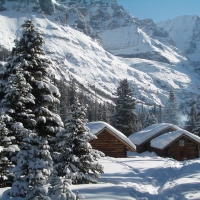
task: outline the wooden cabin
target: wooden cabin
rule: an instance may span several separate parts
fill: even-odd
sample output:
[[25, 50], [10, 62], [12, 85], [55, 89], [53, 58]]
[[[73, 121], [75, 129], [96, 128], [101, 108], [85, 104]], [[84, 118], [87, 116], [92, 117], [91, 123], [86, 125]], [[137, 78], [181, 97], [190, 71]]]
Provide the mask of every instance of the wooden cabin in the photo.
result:
[[118, 158], [122, 158], [127, 157], [127, 151], [132, 151], [132, 152], [136, 151], [136, 146], [122, 133], [110, 125], [104, 122], [98, 121], [99, 122], [94, 122], [88, 123], [86, 126], [91, 130], [89, 131], [97, 136], [97, 138], [96, 140], [92, 140], [90, 143], [93, 149], [97, 149], [97, 150], [101, 151], [107, 156]]
[[175, 159], [179, 161], [182, 161], [186, 159], [192, 159], [197, 158], [199, 157], [199, 153], [200, 137], [197, 136], [187, 131], [183, 130], [177, 130], [179, 131], [175, 131], [167, 133], [166, 133], [156, 138], [151, 141], [151, 150], [155, 152], [158, 155], [162, 157], [170, 157]]
[[157, 123], [159, 124], [154, 124], [150, 126], [149, 126], [144, 129], [129, 136], [129, 138], [136, 146], [138, 154], [146, 151], [152, 151], [150, 144], [150, 141], [155, 138], [165, 133], [178, 130], [181, 129], [177, 126], [172, 124], [166, 123]]

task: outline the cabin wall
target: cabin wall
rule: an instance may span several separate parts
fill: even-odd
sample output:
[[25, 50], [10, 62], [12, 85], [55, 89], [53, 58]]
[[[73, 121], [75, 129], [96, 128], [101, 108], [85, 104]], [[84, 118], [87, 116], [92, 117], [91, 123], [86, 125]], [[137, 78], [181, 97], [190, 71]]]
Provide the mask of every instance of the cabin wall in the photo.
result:
[[141, 153], [146, 151], [150, 151], [151, 153], [150, 141], [145, 142], [144, 144], [140, 145], [138, 145], [137, 150], [138, 153]]
[[[182, 137], [178, 140], [171, 144], [169, 148], [168, 153], [172, 155], [173, 158], [179, 160], [183, 160], [179, 158], [180, 156], [179, 148], [184, 147], [186, 148], [186, 157], [184, 158], [189, 159], [193, 159], [198, 157], [199, 155], [198, 145], [188, 138], [187, 138], [183, 136], [184, 137]], [[180, 146], [179, 142], [180, 140], [184, 141], [184, 146]]]
[[[199, 156], [199, 148], [197, 144], [187, 137], [184, 137], [184, 136], [180, 138], [172, 143], [171, 143], [169, 147], [164, 149], [165, 150], [161, 150], [153, 148], [151, 149], [158, 155], [162, 157], [170, 157], [180, 161], [182, 161], [185, 159], [191, 159], [198, 158]], [[182, 140], [184, 144], [183, 146], [181, 145], [180, 144], [179, 140]], [[182, 154], [184, 155], [181, 155]]]
[[122, 158], [127, 157], [127, 150], [125, 145], [117, 138], [111, 134], [106, 129], [99, 134], [98, 133], [97, 138], [99, 139], [93, 140], [89, 143], [91, 144], [93, 149], [96, 149], [103, 152], [106, 155], [104, 156], [108, 156], [118, 158]]

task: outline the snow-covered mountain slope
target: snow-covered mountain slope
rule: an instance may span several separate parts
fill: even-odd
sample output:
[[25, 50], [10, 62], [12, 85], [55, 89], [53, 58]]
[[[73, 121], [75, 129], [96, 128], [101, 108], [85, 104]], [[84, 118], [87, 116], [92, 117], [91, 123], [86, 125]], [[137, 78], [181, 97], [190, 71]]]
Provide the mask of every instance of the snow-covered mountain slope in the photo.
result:
[[116, 0], [57, 0], [57, 9], [61, 8], [61, 5], [65, 7], [67, 15], [66, 20], [67, 24], [74, 28], [78, 29], [82, 31], [86, 34], [96, 39], [101, 43], [105, 50], [115, 55], [123, 57], [132, 58], [136, 57], [168, 63], [177, 63], [185, 59], [174, 45], [174, 43], [167, 33], [160, 28], [150, 19], [140, 20], [131, 16], [128, 12], [123, 9], [123, 7], [118, 5]]
[[[146, 93], [149, 93], [152, 99], [156, 98], [153, 96], [157, 96], [162, 103], [166, 104], [166, 97], [170, 89], [173, 88], [175, 89], [177, 97], [178, 97], [181, 107], [187, 107], [187, 105], [194, 101], [195, 97], [199, 95], [199, 84], [200, 78], [193, 68], [189, 66], [189, 63], [173, 65], [168, 64], [155, 61], [140, 59], [134, 58], [136, 59], [121, 58], [122, 61], [138, 71], [146, 73], [150, 78], [145, 80], [144, 85], [140, 94], [139, 99], [145, 101], [146, 97]], [[149, 87], [149, 83], [153, 83], [154, 87]], [[153, 101], [158, 104], [160, 103], [158, 102]]]
[[174, 65], [164, 64], [159, 62], [133, 58], [131, 59], [119, 59], [106, 51], [95, 41], [86, 35], [67, 26], [58, 25], [46, 18], [44, 18], [39, 14], [33, 14], [5, 11], [0, 17], [0, 26], [5, 28], [1, 30], [1, 36], [0, 41], [1, 45], [11, 48], [15, 45], [13, 41], [17, 34], [20, 34], [19, 27], [27, 17], [31, 17], [45, 38], [45, 51], [54, 61], [54, 71], [58, 78], [64, 77], [68, 78], [69, 74], [73, 75], [80, 83], [88, 87], [92, 85], [101, 90], [105, 93], [111, 96], [117, 85], [120, 79], [127, 78], [134, 88], [136, 97], [141, 100], [150, 103], [162, 104], [165, 103], [168, 92], [171, 87], [175, 88], [178, 92], [179, 98], [185, 101], [187, 99], [188, 101], [199, 93], [198, 84], [199, 78], [191, 71], [181, 65]]
[[186, 16], [181, 16], [174, 19], [161, 22], [157, 24], [160, 27], [167, 32], [168, 32], [169, 36], [174, 40], [177, 46], [192, 63], [193, 66], [197, 67], [197, 71], [200, 73], [199, 69], [200, 63], [200, 16], [194, 16], [184, 15]]
[[11, 50], [14, 45], [14, 39], [20, 35], [20, 26], [26, 18], [34, 19], [36, 27], [38, 27], [45, 39], [45, 50], [47, 55], [53, 60], [54, 64], [52, 71], [58, 79], [64, 78], [68, 79], [71, 74], [78, 82], [87, 88], [86, 92], [95, 88], [97, 88], [105, 94], [103, 99], [110, 97], [115, 90], [119, 80], [125, 78], [129, 80], [133, 87], [137, 98], [142, 101], [150, 103], [164, 104], [169, 91], [172, 87], [176, 90], [179, 99], [181, 103], [189, 102], [199, 94], [200, 85], [198, 76], [193, 69], [189, 67], [189, 62], [183, 59], [182, 62], [176, 62], [176, 64], [169, 64], [145, 59], [135, 58], [120, 58], [113, 55], [108, 52], [94, 39], [68, 26], [64, 26], [55, 16], [60, 16], [60, 12], [45, 16], [43, 12], [40, 13], [41, 8], [36, 0], [35, 3], [26, 4], [13, 2], [7, 2], [3, 6], [8, 10], [0, 12], [0, 26], [2, 27], [0, 31], [0, 44], [6, 48]]

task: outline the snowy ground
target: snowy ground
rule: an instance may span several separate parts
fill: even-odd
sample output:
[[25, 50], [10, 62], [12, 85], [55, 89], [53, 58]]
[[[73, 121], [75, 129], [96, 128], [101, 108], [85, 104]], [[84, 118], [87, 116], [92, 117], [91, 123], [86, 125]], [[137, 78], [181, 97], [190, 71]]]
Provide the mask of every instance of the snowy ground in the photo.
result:
[[[132, 157], [119, 159], [107, 157], [101, 160], [101, 162], [104, 166], [105, 170], [105, 174], [102, 175], [99, 184], [77, 185], [72, 186], [73, 192], [79, 191], [80, 194], [84, 195], [86, 200], [132, 200], [136, 199], [139, 200], [182, 200], [186, 199], [193, 200], [200, 200], [200, 159], [189, 160], [183, 162], [179, 162], [169, 158], [165, 159], [156, 156], [152, 153], [145, 153], [141, 154], [133, 153]], [[5, 189], [0, 189], [0, 200], [8, 200]]]

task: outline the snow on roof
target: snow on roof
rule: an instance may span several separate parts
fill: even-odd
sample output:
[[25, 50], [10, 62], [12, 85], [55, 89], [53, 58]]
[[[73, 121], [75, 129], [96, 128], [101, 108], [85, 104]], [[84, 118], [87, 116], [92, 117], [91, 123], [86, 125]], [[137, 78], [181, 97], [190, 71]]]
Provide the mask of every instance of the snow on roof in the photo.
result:
[[112, 133], [113, 133], [119, 138], [123, 141], [129, 146], [132, 148], [134, 148], [136, 151], [136, 146], [122, 133], [116, 129], [112, 126], [110, 125], [105, 122], [101, 121], [94, 121], [96, 122], [91, 122], [85, 125], [90, 129], [90, 132], [95, 135], [99, 133], [99, 132], [105, 128], [109, 129]]
[[154, 124], [150, 126], [149, 126], [144, 129], [129, 136], [129, 139], [135, 144], [139, 145], [141, 144], [150, 138], [154, 136], [160, 132], [161, 131], [167, 128], [174, 128], [172, 129], [177, 130], [181, 129], [177, 126], [172, 124], [166, 123], [157, 123], [159, 124]]
[[181, 129], [180, 130], [169, 132], [164, 134], [157, 137], [152, 140], [151, 141], [151, 147], [158, 148], [158, 149], [162, 149], [182, 135], [184, 135], [184, 134], [191, 138], [197, 142], [200, 143], [200, 137], [191, 133], [185, 130]]

